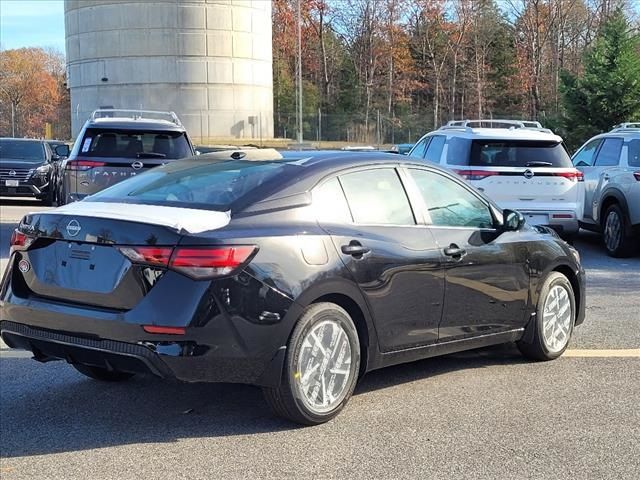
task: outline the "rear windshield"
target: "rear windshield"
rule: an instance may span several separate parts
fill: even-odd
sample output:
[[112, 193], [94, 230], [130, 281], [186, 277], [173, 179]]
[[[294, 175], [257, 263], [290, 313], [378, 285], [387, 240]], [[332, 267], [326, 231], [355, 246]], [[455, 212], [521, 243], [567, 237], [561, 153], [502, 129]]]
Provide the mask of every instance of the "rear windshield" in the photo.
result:
[[87, 129], [81, 145], [79, 154], [84, 157], [150, 158], [160, 158], [175, 159], [184, 158], [192, 155], [188, 142], [183, 132], [116, 130]]
[[242, 199], [259, 187], [268, 184], [277, 185], [282, 175], [294, 170], [299, 170], [303, 167], [282, 162], [232, 161], [223, 161], [215, 163], [204, 163], [196, 161], [179, 162], [153, 169], [145, 173], [128, 179], [89, 197], [84, 201], [130, 203], [157, 205], [225, 211], [229, 211], [234, 203]]
[[471, 147], [469, 165], [473, 166], [498, 167], [551, 167], [572, 168], [571, 160], [565, 148], [561, 143], [553, 142], [474, 140]]
[[7, 160], [17, 160], [37, 162], [42, 162], [45, 158], [45, 150], [43, 145], [41, 142], [31, 141], [22, 141], [6, 139], [0, 139], [0, 162]]

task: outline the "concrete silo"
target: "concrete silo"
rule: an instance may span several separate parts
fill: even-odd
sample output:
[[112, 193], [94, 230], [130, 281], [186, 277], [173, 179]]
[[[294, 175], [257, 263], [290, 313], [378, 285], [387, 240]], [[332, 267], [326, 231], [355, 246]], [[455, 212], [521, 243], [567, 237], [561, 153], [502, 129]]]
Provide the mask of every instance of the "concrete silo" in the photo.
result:
[[68, 84], [71, 90], [72, 114], [72, 130], [74, 137], [93, 110], [102, 106], [175, 111], [194, 140], [233, 138], [254, 139], [273, 137], [272, 41], [270, 0], [65, 0], [65, 19]]

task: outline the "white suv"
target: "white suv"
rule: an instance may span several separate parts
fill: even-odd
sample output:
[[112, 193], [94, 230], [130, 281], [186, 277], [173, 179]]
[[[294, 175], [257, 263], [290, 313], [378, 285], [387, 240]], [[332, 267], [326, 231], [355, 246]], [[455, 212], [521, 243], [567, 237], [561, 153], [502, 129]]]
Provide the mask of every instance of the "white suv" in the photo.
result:
[[565, 238], [574, 236], [579, 230], [578, 220], [583, 217], [584, 193], [583, 174], [574, 167], [560, 137], [536, 122], [505, 120], [465, 120], [450, 122], [445, 126], [422, 137], [408, 154], [442, 165], [456, 172], [499, 204], [502, 208], [520, 211], [531, 225], [549, 225]]

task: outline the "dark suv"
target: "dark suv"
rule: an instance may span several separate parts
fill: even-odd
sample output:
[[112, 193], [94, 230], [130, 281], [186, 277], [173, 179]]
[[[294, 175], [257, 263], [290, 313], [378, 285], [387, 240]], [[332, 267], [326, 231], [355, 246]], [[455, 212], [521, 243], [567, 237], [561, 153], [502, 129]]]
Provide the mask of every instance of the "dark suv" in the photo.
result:
[[64, 161], [63, 179], [59, 196], [59, 205], [83, 199], [83, 198], [128, 178], [170, 161], [193, 156], [195, 152], [184, 128], [175, 113], [137, 110], [109, 110], [95, 110], [78, 136], [68, 159]]
[[59, 173], [59, 164], [60, 157], [54, 153], [46, 141], [34, 139], [0, 138], [0, 196], [7, 197], [33, 197], [41, 200], [47, 205], [51, 205], [54, 200], [55, 185], [58, 181]]

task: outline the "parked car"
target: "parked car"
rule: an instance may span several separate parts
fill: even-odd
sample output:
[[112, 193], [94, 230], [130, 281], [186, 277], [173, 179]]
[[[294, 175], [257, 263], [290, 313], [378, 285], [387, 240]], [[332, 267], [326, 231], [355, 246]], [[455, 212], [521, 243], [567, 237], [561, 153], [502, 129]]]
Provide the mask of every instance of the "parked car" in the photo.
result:
[[240, 382], [263, 386], [266, 399], [277, 414], [303, 424], [319, 424], [336, 416], [348, 401], [360, 376], [381, 367], [463, 350], [515, 341], [525, 356], [542, 361], [559, 357], [566, 348], [574, 327], [585, 320], [584, 274], [577, 252], [548, 228], [527, 226], [521, 213], [502, 209], [457, 176], [434, 165], [387, 153], [337, 153], [302, 157], [267, 161], [206, 159], [204, 155], [182, 162], [174, 162], [119, 183], [82, 201], [24, 217], [12, 238], [9, 265], [0, 288], [0, 333], [7, 345], [32, 351], [36, 360], [65, 359], [83, 374], [98, 380], [120, 381], [139, 373], [191, 382]]
[[51, 205], [54, 200], [55, 186], [59, 180], [59, 156], [51, 150], [46, 141], [34, 139], [0, 138], [0, 196], [7, 197], [17, 197], [22, 198], [29, 197], [42, 200], [45, 205]]
[[390, 152], [399, 154], [406, 155], [410, 152], [414, 145], [413, 143], [404, 143], [402, 144], [396, 144], [392, 146]]
[[495, 201], [500, 207], [520, 211], [531, 225], [549, 225], [567, 239], [579, 232], [579, 220], [583, 215], [584, 195], [583, 174], [574, 167], [561, 138], [537, 122], [505, 120], [465, 120], [450, 122], [445, 126], [424, 136], [416, 144], [408, 155], [439, 164], [456, 172]]
[[94, 112], [81, 131], [68, 158], [64, 161], [63, 179], [59, 196], [61, 204], [77, 201], [128, 178], [160, 165], [194, 155], [195, 151], [184, 127], [174, 112], [103, 109]]
[[585, 204], [584, 215], [580, 224], [583, 228], [602, 233], [605, 246], [609, 255], [616, 257], [630, 256], [640, 245], [640, 123], [624, 123], [613, 128], [610, 132], [595, 136], [585, 143], [575, 154], [572, 159], [574, 166], [583, 173], [585, 180]]

